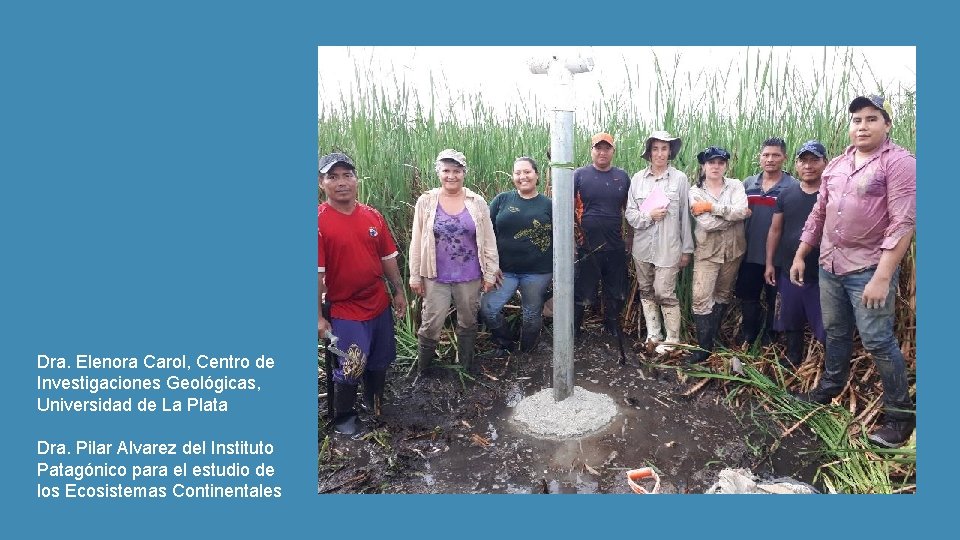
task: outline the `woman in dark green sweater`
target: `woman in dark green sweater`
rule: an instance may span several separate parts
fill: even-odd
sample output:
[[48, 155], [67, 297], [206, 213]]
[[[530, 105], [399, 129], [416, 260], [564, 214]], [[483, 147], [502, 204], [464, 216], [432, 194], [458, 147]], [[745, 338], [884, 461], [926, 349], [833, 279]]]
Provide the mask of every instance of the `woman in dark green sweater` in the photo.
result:
[[498, 194], [490, 203], [490, 213], [497, 241], [501, 272], [497, 277], [497, 287], [483, 296], [480, 313], [493, 337], [496, 347], [495, 357], [505, 357], [513, 350], [514, 338], [504, 320], [502, 308], [519, 289], [522, 308], [522, 321], [520, 337], [520, 352], [527, 352], [534, 349], [543, 324], [542, 312], [552, 277], [553, 256], [552, 241], [552, 204], [550, 199], [538, 192], [539, 177], [537, 163], [531, 157], [520, 157], [514, 162], [513, 181], [516, 189]]

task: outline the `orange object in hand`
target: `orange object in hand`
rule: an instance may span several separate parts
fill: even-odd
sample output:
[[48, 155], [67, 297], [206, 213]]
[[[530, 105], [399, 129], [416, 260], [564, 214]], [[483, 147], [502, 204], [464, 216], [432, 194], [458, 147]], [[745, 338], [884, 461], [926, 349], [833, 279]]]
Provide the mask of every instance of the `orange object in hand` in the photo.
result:
[[693, 203], [691, 208], [694, 215], [699, 215], [703, 213], [712, 211], [713, 207], [712, 203], [705, 201], [697, 201]]
[[[640, 494], [655, 494], [659, 493], [660, 487], [660, 479], [656, 472], [651, 467], [644, 467], [627, 471], [628, 484], [635, 493]], [[638, 483], [644, 480], [653, 480], [655, 485], [649, 490]]]

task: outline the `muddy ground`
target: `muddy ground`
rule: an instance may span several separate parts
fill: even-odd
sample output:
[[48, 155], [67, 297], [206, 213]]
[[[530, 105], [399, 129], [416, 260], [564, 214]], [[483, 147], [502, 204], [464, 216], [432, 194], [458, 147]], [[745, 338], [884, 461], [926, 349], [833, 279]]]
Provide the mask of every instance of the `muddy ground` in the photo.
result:
[[318, 493], [631, 493], [624, 474], [627, 470], [650, 465], [661, 475], [661, 493], [702, 493], [717, 481], [718, 473], [725, 468], [746, 468], [763, 478], [787, 476], [811, 484], [818, 465], [817, 440], [807, 431], [799, 428], [782, 441], [763, 410], [749, 403], [731, 408], [717, 380], [704, 381], [679, 369], [679, 359], [658, 357], [627, 347], [628, 364], [620, 366], [617, 346], [592, 332], [575, 350], [575, 384], [593, 392], [606, 393], [616, 401], [620, 413], [600, 432], [575, 440], [544, 440], [521, 432], [509, 418], [517, 401], [552, 385], [552, 337], [545, 333], [535, 353], [498, 360], [479, 360], [476, 372], [468, 376], [447, 358], [415, 384], [407, 363], [399, 363], [391, 370], [381, 417], [361, 414], [362, 433], [351, 437], [335, 434], [326, 426], [326, 399], [320, 398]]

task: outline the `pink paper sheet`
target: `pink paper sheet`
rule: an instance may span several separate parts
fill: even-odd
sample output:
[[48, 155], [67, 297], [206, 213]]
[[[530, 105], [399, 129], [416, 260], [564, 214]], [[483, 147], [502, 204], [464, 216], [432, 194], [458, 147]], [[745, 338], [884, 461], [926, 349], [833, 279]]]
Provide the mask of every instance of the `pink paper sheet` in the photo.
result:
[[669, 200], [659, 185], [656, 185], [640, 206], [639, 209], [641, 212], [649, 214], [654, 209], [665, 207], [669, 204]]

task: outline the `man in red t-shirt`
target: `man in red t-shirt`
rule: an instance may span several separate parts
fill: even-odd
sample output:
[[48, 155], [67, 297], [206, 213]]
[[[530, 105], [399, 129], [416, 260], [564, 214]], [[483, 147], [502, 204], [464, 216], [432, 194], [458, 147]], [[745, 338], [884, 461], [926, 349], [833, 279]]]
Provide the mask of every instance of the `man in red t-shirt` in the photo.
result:
[[[334, 427], [337, 432], [351, 434], [356, 432], [356, 413], [354, 409], [358, 385], [362, 379], [364, 390], [363, 403], [376, 414], [383, 394], [387, 369], [396, 357], [393, 317], [389, 308], [399, 317], [404, 317], [406, 309], [406, 298], [397, 261], [398, 250], [385, 220], [378, 211], [357, 201], [357, 180], [355, 164], [346, 154], [332, 153], [319, 159], [319, 181], [327, 200], [318, 207], [318, 286], [321, 306], [325, 295], [330, 307], [330, 320], [324, 317], [322, 310], [318, 310], [318, 334], [324, 338], [329, 331], [339, 338], [338, 348], [346, 353], [345, 357], [339, 355], [337, 366], [333, 369], [335, 418]], [[394, 291], [391, 301], [384, 283], [385, 276]]]

